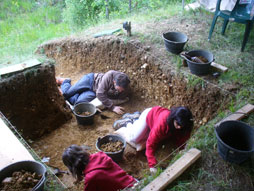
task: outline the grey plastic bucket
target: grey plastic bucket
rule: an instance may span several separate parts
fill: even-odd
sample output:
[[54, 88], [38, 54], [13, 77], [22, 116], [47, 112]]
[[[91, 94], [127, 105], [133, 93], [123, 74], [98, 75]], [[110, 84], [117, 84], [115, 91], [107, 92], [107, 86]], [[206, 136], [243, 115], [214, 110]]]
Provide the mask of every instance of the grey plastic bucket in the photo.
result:
[[[123, 154], [124, 151], [126, 146], [126, 142], [121, 136], [117, 135], [107, 135], [101, 138], [99, 137], [96, 142], [96, 147], [98, 151], [102, 151], [103, 152], [113, 159], [116, 162], [120, 162], [118, 161], [122, 160]], [[114, 142], [119, 141], [123, 143], [123, 148], [120, 150], [116, 152], [105, 152], [101, 150], [101, 145], [105, 144], [106, 143], [110, 142], [110, 141]]]
[[[78, 124], [85, 125], [92, 125], [94, 122], [94, 116], [96, 112], [97, 111], [95, 106], [92, 104], [87, 102], [83, 102], [83, 103], [76, 104], [74, 107], [73, 111], [78, 123]], [[90, 114], [91, 115], [83, 116], [85, 115], [81, 115], [79, 114], [84, 112], [89, 112]]]
[[32, 190], [35, 191], [43, 191], [46, 178], [46, 167], [42, 164], [36, 161], [32, 161], [26, 160], [24, 161], [20, 161], [9, 165], [3, 168], [0, 172], [0, 182], [1, 182], [7, 177], [11, 177], [13, 173], [13, 172], [23, 170], [30, 172], [34, 172], [38, 175], [42, 175], [42, 177], [38, 183], [36, 184]]
[[180, 32], [166, 32], [168, 33], [163, 33], [164, 45], [165, 43], [166, 50], [174, 54], [178, 54], [183, 51], [184, 46], [188, 40], [187, 36], [184, 34]]
[[207, 59], [208, 62], [206, 63], [200, 63], [194, 62], [188, 59], [186, 59], [188, 66], [191, 72], [192, 73], [196, 75], [206, 75], [210, 73], [211, 65], [211, 64], [214, 60], [214, 57], [212, 53], [208, 51], [204, 50], [193, 50], [186, 53], [188, 56], [193, 57], [201, 56]]
[[215, 132], [216, 134], [218, 147], [217, 148], [219, 155], [226, 161], [234, 163], [239, 164], [245, 161], [249, 158], [250, 158], [254, 151], [254, 129], [245, 123], [239, 121], [235, 121], [231, 120], [232, 121], [227, 121], [220, 123], [218, 127], [215, 128]]

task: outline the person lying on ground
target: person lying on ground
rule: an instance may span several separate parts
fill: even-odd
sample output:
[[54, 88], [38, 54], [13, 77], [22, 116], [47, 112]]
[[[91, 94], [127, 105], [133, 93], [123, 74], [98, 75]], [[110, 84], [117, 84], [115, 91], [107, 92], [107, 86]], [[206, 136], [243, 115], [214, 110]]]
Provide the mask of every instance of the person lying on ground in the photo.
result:
[[84, 177], [85, 183], [84, 191], [116, 191], [131, 187], [137, 182], [133, 177], [129, 175], [117, 164], [108, 156], [104, 152], [100, 152], [90, 155], [85, 148], [77, 145], [72, 145], [67, 148], [64, 152], [62, 156], [63, 163], [67, 166], [73, 176], [80, 182]]
[[57, 84], [61, 86], [61, 92], [66, 100], [73, 105], [83, 102], [88, 102], [92, 101], [96, 97], [100, 100], [105, 107], [109, 109], [118, 114], [124, 114], [124, 108], [114, 104], [114, 100], [128, 100], [129, 92], [130, 94], [129, 85], [130, 81], [127, 75], [123, 73], [118, 71], [111, 70], [105, 73], [90, 73], [83, 76], [78, 82], [71, 86], [71, 79], [67, 78], [56, 78]]
[[151, 172], [154, 173], [156, 172], [156, 167], [157, 161], [155, 155], [156, 148], [159, 142], [166, 139], [175, 140], [175, 142], [180, 149], [184, 148], [184, 145], [186, 141], [190, 136], [193, 126], [193, 119], [191, 111], [186, 107], [174, 107], [169, 110], [169, 109], [158, 106], [153, 107], [145, 109], [141, 114], [137, 112], [133, 114], [124, 114], [122, 119], [118, 120], [113, 124], [113, 128], [116, 130], [115, 133], [121, 135], [126, 141], [126, 142], [135, 147], [138, 152], [146, 147], [146, 155]]

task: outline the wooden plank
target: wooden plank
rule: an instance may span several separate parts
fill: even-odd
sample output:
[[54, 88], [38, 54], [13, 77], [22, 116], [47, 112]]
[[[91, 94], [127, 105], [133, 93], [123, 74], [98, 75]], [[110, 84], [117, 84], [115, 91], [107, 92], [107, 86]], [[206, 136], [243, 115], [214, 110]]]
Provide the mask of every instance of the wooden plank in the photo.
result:
[[218, 70], [222, 72], [227, 72], [228, 70], [228, 68], [222, 65], [218, 64], [214, 62], [213, 63], [212, 61], [211, 66]]
[[219, 122], [215, 125], [216, 127], [219, 126], [220, 123], [228, 120], [240, 120], [245, 116], [252, 112], [253, 110], [254, 112], [254, 105], [250, 104], [248, 104], [244, 106], [238, 110], [234, 113], [230, 115], [224, 119]]
[[0, 170], [8, 165], [9, 165], [16, 162], [24, 160], [34, 160], [34, 159], [30, 153], [28, 151], [23, 145], [12, 132], [9, 128], [0, 117], [0, 159], [1, 157], [0, 164]]
[[160, 191], [164, 189], [165, 189], [166, 186], [172, 182], [178, 177], [201, 156], [201, 151], [195, 148], [193, 148], [188, 151], [180, 158], [176, 161], [163, 172], [155, 179], [144, 188], [143, 187], [142, 191]]
[[3, 75], [19, 71], [21, 71], [28, 68], [41, 64], [41, 62], [36, 59], [30, 59], [32, 60], [28, 60], [24, 62], [17, 64], [6, 67], [0, 69], [0, 76]]

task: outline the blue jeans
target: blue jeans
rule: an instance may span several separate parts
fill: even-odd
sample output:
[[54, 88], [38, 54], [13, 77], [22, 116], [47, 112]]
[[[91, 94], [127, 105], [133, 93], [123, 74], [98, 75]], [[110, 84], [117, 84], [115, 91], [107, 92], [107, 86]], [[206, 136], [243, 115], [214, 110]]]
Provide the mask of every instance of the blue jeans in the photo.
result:
[[96, 96], [96, 94], [93, 90], [94, 77], [94, 73], [90, 73], [85, 75], [79, 80], [79, 81], [72, 86], [71, 84], [71, 80], [69, 79], [64, 80], [64, 81], [61, 86], [61, 89], [63, 93], [64, 98], [70, 102], [73, 105], [83, 102], [89, 102], [93, 100]]

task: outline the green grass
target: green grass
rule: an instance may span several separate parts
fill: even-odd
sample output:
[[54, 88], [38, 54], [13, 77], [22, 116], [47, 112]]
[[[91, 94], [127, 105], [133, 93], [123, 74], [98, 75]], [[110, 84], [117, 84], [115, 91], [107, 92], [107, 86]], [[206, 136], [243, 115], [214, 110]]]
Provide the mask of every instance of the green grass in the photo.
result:
[[20, 15], [14, 16], [0, 22], [0, 59], [0, 66], [9, 63], [15, 64], [34, 56], [34, 52], [37, 47], [42, 43], [50, 39], [64, 36], [70, 34], [70, 30], [67, 24], [61, 22], [61, 16], [59, 19], [59, 15], [61, 15], [61, 9], [54, 7], [42, 7], [35, 12], [23, 13]]

